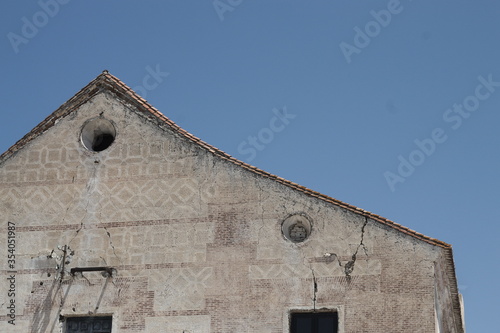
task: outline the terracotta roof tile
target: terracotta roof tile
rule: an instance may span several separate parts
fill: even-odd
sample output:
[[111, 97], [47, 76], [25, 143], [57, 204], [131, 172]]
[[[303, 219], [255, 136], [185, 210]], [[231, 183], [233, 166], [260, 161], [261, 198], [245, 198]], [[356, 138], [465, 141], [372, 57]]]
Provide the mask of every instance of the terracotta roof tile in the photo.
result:
[[[424, 235], [380, 216], [367, 211], [363, 209], [343, 202], [307, 188], [298, 184], [264, 171], [254, 166], [248, 164], [236, 159], [228, 154], [212, 146], [181, 128], [155, 108], [148, 104], [143, 98], [139, 96], [120, 80], [114, 76], [108, 73], [102, 74], [111, 83], [119, 86], [128, 92], [133, 99], [140, 101], [140, 105], [145, 107], [146, 110], [159, 118], [169, 125], [179, 133], [194, 142], [200, 145], [209, 151], [248, 170], [271, 179], [309, 195], [337, 205], [357, 213], [409, 235], [431, 244], [446, 248], [451, 248], [451, 245], [433, 238]], [[95, 79], [100, 80], [99, 77]]]

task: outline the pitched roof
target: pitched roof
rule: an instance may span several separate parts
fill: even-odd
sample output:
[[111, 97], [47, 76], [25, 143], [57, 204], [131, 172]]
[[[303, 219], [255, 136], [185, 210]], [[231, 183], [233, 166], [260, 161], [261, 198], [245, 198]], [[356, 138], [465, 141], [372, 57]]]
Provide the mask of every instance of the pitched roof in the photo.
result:
[[268, 178], [311, 196], [336, 205], [385, 225], [430, 244], [445, 248], [451, 248], [451, 245], [441, 241], [424, 235], [385, 218], [357, 207], [325, 195], [280, 177], [269, 173], [239, 160], [194, 136], [181, 128], [155, 108], [121, 81], [107, 71], [103, 71], [103, 73], [99, 75], [92, 81], [56, 110], [0, 156], [0, 163], [22, 148], [29, 142], [53, 126], [57, 120], [66, 116], [78, 108], [100, 92], [105, 91], [111, 92], [117, 97], [126, 103], [134, 106], [148, 118], [160, 124], [169, 126], [172, 130], [214, 154], [241, 167], [261, 176]]
[[92, 81], [56, 110], [0, 156], [0, 164], [25, 146], [29, 142], [49, 129], [60, 119], [68, 115], [95, 96], [104, 91], [113, 93], [117, 98], [134, 107], [145, 116], [161, 125], [167, 125], [175, 132], [221, 158], [231, 162], [258, 175], [268, 178], [305, 194], [346, 209], [429, 244], [443, 248], [445, 252], [445, 256], [448, 263], [447, 271], [449, 275], [454, 311], [460, 315], [460, 304], [451, 245], [441, 241], [424, 235], [385, 218], [357, 207], [320, 193], [262, 170], [239, 160], [185, 131], [155, 108], [116, 77], [105, 70]]

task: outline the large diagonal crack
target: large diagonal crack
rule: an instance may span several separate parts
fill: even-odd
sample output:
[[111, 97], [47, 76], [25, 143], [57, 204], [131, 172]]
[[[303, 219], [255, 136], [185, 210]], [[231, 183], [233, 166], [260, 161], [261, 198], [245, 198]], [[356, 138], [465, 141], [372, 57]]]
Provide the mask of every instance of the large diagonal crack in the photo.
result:
[[121, 260], [117, 255], [115, 251], [115, 248], [112, 241], [110, 233], [105, 226], [104, 229], [106, 231], [109, 241], [109, 243], [112, 248], [114, 254], [119, 260], [121, 263]]
[[353, 272], [358, 252], [360, 248], [362, 246], [366, 256], [368, 254], [367, 251], [366, 247], [363, 242], [364, 238], [365, 228], [368, 222], [368, 218], [366, 217], [365, 216], [365, 221], [362, 227], [361, 232], [361, 238], [360, 242], [357, 247], [355, 253], [352, 255], [351, 260], [346, 263], [344, 267], [344, 271], [347, 278], [350, 278], [350, 274]]

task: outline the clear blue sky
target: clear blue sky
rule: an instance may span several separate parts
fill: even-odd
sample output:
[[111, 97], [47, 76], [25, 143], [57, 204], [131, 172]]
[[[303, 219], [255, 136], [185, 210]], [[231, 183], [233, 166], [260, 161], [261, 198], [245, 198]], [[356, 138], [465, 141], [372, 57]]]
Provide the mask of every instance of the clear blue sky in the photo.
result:
[[[57, 6], [43, 6], [37, 1], [5, 1], [0, 2], [1, 105], [0, 150], [4, 151], [105, 69], [144, 95], [149, 102], [182, 127], [207, 142], [242, 160], [302, 185], [383, 216], [425, 234], [453, 244], [460, 291], [464, 296], [468, 332], [491, 332], [498, 324], [499, 275], [499, 222], [496, 210], [500, 202], [500, 133], [496, 125], [500, 120], [500, 2], [488, 0], [407, 0], [345, 1], [220, 0], [216, 8], [213, 1], [93, 1], [57, 0]], [[285, 117], [284, 126], [272, 122], [277, 114]]]

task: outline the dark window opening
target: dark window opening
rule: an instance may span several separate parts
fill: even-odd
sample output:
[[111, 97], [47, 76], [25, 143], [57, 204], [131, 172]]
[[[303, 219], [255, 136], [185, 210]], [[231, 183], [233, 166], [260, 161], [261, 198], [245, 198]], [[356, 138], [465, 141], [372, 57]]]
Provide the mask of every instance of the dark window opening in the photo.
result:
[[112, 144], [114, 140], [114, 136], [110, 134], [103, 133], [103, 134], [96, 135], [92, 143], [92, 150], [98, 152], [102, 151], [106, 149]]
[[317, 313], [291, 313], [291, 333], [338, 333], [338, 312], [319, 312]]
[[66, 318], [66, 333], [111, 333], [112, 319], [111, 315], [106, 317], [70, 317]]
[[80, 137], [81, 142], [85, 148], [91, 151], [95, 152], [99, 152], [104, 150], [111, 146], [115, 139], [116, 135], [116, 130], [112, 122], [104, 118], [100, 117], [99, 118], [95, 118], [88, 121], [83, 125], [82, 130]]

